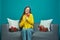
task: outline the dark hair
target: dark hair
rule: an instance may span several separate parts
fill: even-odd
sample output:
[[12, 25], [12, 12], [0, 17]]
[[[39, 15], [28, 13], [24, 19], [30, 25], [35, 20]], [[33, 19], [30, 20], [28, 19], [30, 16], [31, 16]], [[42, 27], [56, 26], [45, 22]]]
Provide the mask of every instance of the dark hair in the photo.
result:
[[19, 21], [19, 24], [21, 22], [22, 18], [25, 13], [26, 8], [30, 8], [30, 14], [31, 12], [31, 8], [28, 6], [26, 6], [22, 15]]

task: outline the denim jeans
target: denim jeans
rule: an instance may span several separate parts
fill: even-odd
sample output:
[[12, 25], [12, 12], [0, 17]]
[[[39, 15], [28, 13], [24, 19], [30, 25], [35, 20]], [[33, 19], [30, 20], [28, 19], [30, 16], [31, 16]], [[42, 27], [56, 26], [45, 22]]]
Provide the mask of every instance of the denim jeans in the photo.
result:
[[31, 40], [32, 39], [32, 35], [33, 29], [29, 28], [31, 29], [22, 29], [22, 39], [25, 40]]

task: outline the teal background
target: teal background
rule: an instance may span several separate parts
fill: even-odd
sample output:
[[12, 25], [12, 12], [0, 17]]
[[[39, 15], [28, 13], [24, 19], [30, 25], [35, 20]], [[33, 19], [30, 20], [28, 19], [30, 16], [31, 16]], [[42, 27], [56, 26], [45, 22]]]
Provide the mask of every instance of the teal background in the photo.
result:
[[[0, 10], [0, 18], [1, 18], [0, 24], [6, 24], [6, 23], [9, 23], [7, 22], [7, 18], [11, 18], [11, 19], [19, 20], [21, 18], [21, 16], [24, 10], [24, 9], [26, 6], [30, 6], [31, 7], [31, 10], [34, 17], [34, 21], [35, 21], [35, 23], [39, 23], [41, 19], [42, 20], [42, 19], [53, 19], [53, 22], [52, 23], [54, 23], [54, 24], [60, 24], [60, 0], [3, 0], [0, 2], [1, 3], [0, 5], [2, 6], [0, 8], [1, 10]], [[60, 31], [59, 31], [59, 35], [60, 35]], [[0, 30], [1, 30], [1, 27], [0, 27]], [[59, 30], [60, 30], [60, 27], [59, 27]], [[1, 8], [2, 8], [2, 9]], [[1, 31], [0, 32], [1, 32]]]
[[0, 1], [0, 40], [1, 38], [1, 0]]
[[0, 1], [0, 25], [1, 23], [1, 0]]
[[[60, 18], [60, 0], [59, 0], [59, 18]], [[60, 26], [59, 26], [59, 36], [60, 36]], [[59, 19], [59, 23], [60, 23], [60, 19]], [[60, 38], [60, 37], [59, 38]]]
[[28, 5], [30, 6], [33, 14], [34, 15], [35, 23], [38, 22], [40, 22], [41, 19], [50, 19], [50, 18], [54, 19], [53, 23], [60, 23], [57, 21], [59, 17], [58, 16], [58, 0], [3, 0], [2, 3], [2, 24], [5, 23], [7, 23], [7, 19], [6, 18], [16, 19], [20, 19], [21, 16], [23, 12], [25, 7]]

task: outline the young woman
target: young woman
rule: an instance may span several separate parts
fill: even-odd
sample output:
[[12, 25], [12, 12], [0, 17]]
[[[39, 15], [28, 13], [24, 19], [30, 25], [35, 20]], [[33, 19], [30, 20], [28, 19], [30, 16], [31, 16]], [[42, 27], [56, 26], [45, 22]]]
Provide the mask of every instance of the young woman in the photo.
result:
[[32, 16], [31, 10], [29, 6], [28, 5], [25, 9], [23, 14], [21, 18], [19, 23], [20, 27], [24, 28], [22, 30], [22, 36], [23, 40], [31, 40], [33, 28], [34, 22], [33, 14]]

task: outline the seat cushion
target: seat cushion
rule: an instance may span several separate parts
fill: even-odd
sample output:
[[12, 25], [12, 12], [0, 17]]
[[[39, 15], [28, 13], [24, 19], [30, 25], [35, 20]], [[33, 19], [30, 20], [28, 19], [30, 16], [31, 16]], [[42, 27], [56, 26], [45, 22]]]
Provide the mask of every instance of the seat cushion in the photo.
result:
[[19, 31], [17, 32], [8, 32], [8, 39], [11, 40], [21, 40], [22, 36], [21, 38], [21, 32]]
[[36, 31], [38, 32], [34, 32], [33, 37], [45, 38], [48, 38], [53, 36], [53, 32], [44, 32]]
[[19, 31], [15, 32], [8, 32], [8, 36], [14, 37], [21, 36], [21, 32]]

